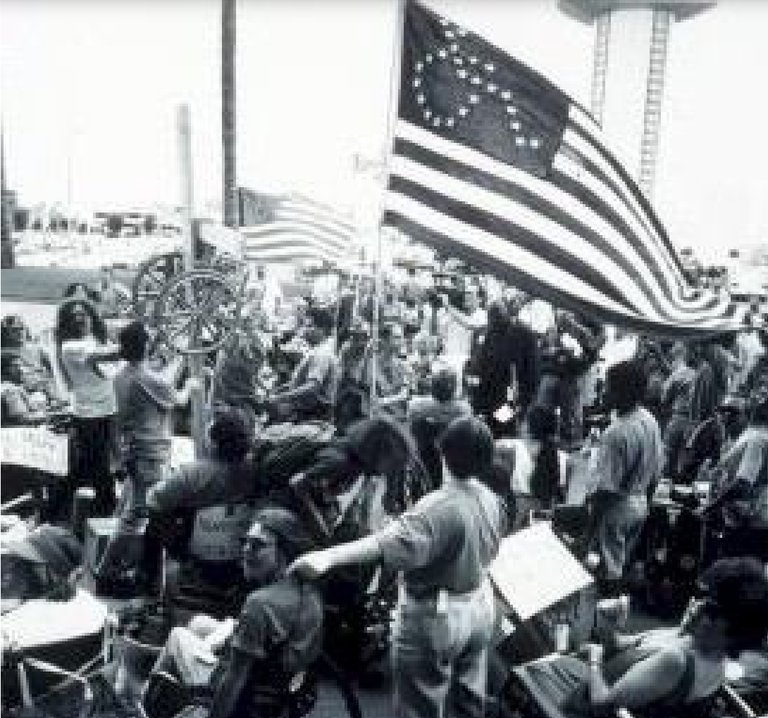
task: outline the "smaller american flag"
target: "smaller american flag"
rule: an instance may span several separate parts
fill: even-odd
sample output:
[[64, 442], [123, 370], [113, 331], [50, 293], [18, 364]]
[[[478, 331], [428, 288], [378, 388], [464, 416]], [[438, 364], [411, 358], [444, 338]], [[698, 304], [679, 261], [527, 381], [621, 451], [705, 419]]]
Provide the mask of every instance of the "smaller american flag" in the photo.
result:
[[351, 250], [357, 239], [358, 231], [354, 223], [339, 212], [312, 200], [296, 195], [272, 195], [239, 188], [240, 229], [244, 242], [244, 260], [256, 262], [292, 262], [307, 259], [339, 263], [349, 258], [352, 254]]

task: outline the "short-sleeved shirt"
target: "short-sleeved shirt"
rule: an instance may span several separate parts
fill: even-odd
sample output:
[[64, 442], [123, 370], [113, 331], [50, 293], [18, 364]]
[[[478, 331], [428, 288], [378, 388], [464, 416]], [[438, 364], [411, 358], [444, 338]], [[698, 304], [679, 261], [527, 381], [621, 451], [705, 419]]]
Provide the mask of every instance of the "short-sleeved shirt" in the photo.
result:
[[595, 484], [598, 489], [602, 489], [625, 495], [636, 495], [645, 494], [649, 487], [659, 479], [663, 463], [663, 455], [664, 449], [657, 420], [643, 407], [639, 407], [625, 415], [618, 416], [605, 431], [600, 440], [597, 453], [595, 471]]
[[742, 481], [750, 486], [753, 499], [757, 504], [757, 515], [763, 520], [768, 522], [768, 428], [762, 427], [748, 427], [742, 433], [731, 448], [720, 461], [718, 467], [724, 473], [724, 481], [727, 486], [736, 481]]
[[170, 458], [174, 401], [174, 392], [170, 384], [161, 377], [150, 372], [142, 365], [137, 366], [127, 365], [115, 376], [114, 385], [117, 400], [119, 425], [124, 449], [129, 458], [141, 458], [166, 460]]
[[485, 310], [478, 308], [470, 314], [465, 314], [464, 319], [468, 326], [466, 327], [459, 322], [450, 311], [443, 309], [438, 315], [439, 332], [444, 339], [444, 351], [446, 355], [467, 358], [470, 354], [474, 335], [487, 325], [487, 314]]
[[322, 402], [329, 404], [334, 403], [339, 377], [339, 362], [335, 354], [332, 339], [328, 339], [310, 351], [296, 368], [290, 382], [290, 388], [295, 389], [315, 380], [318, 384], [317, 398]]
[[392, 569], [403, 571], [407, 593], [416, 598], [433, 597], [441, 590], [460, 594], [475, 590], [483, 581], [485, 569], [496, 554], [504, 530], [500, 499], [477, 480], [472, 479], [464, 482], [451, 481], [419, 500], [416, 505], [386, 526], [377, 536], [384, 564]]
[[24, 424], [30, 415], [34, 413], [32, 402], [27, 392], [22, 386], [9, 382], [2, 382], [2, 423], [7, 426]]
[[408, 420], [413, 424], [419, 421], [429, 419], [442, 428], [446, 428], [452, 421], [463, 416], [469, 416], [472, 412], [471, 406], [465, 399], [456, 399], [442, 402], [432, 397], [415, 397], [409, 402], [407, 414]]
[[672, 372], [664, 384], [661, 399], [663, 408], [668, 414], [689, 415], [691, 410], [692, 393], [696, 377], [696, 371], [687, 365], [683, 365]]
[[150, 488], [147, 498], [147, 503], [151, 509], [163, 512], [168, 512], [178, 509], [199, 509], [219, 505], [248, 501], [256, 495], [258, 488], [255, 468], [248, 462], [234, 464], [208, 459], [180, 466], [167, 478]]
[[238, 621], [231, 638], [231, 646], [260, 660], [277, 660], [280, 667], [289, 675], [306, 668], [316, 659], [321, 650], [323, 629], [323, 601], [318, 591], [312, 584], [288, 577], [252, 592], [245, 601]]
[[236, 406], [244, 401], [253, 400], [255, 396], [255, 389], [259, 371], [263, 365], [263, 350], [256, 340], [246, 336], [238, 336], [234, 342], [219, 353], [212, 388], [212, 400]]
[[116, 398], [112, 379], [101, 375], [94, 370], [91, 361], [93, 354], [102, 347], [92, 335], [86, 338], [62, 342], [61, 350], [62, 363], [70, 384], [73, 397], [73, 409], [76, 416], [83, 418], [100, 418], [114, 415], [117, 410]]

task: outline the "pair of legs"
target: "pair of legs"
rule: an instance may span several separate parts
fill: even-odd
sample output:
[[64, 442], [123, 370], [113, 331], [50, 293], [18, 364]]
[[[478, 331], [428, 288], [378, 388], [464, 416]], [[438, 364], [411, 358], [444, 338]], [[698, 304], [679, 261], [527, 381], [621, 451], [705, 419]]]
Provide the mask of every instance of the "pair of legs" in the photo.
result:
[[439, 606], [440, 601], [413, 602], [408, 599], [399, 606], [393, 629], [392, 651], [395, 713], [398, 718], [442, 718], [447, 715], [475, 718], [485, 715], [487, 692], [488, 652], [494, 625], [493, 597], [485, 587], [475, 592], [469, 600], [457, 600], [449, 597], [445, 606]]

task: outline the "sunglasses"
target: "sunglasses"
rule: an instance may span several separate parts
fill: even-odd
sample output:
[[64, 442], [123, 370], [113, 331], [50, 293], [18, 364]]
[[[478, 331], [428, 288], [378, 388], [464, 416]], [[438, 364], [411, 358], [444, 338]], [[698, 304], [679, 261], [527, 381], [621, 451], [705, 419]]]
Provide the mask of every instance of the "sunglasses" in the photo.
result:
[[260, 536], [247, 536], [240, 540], [242, 552], [255, 552], [274, 545], [277, 543], [275, 538], [267, 536]]

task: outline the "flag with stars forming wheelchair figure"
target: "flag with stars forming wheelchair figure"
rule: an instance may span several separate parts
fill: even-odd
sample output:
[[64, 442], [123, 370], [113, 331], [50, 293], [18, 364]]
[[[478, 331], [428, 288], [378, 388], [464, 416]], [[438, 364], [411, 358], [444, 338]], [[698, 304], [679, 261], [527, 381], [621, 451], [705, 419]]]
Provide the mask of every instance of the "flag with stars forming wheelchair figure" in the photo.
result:
[[733, 330], [742, 325], [740, 311], [729, 299], [690, 287], [674, 248], [646, 198], [604, 144], [601, 130], [588, 113], [548, 80], [477, 35], [409, 0], [405, 7], [398, 111], [389, 166], [383, 223], [563, 307], [583, 311], [611, 323], [653, 333], [680, 336]]

